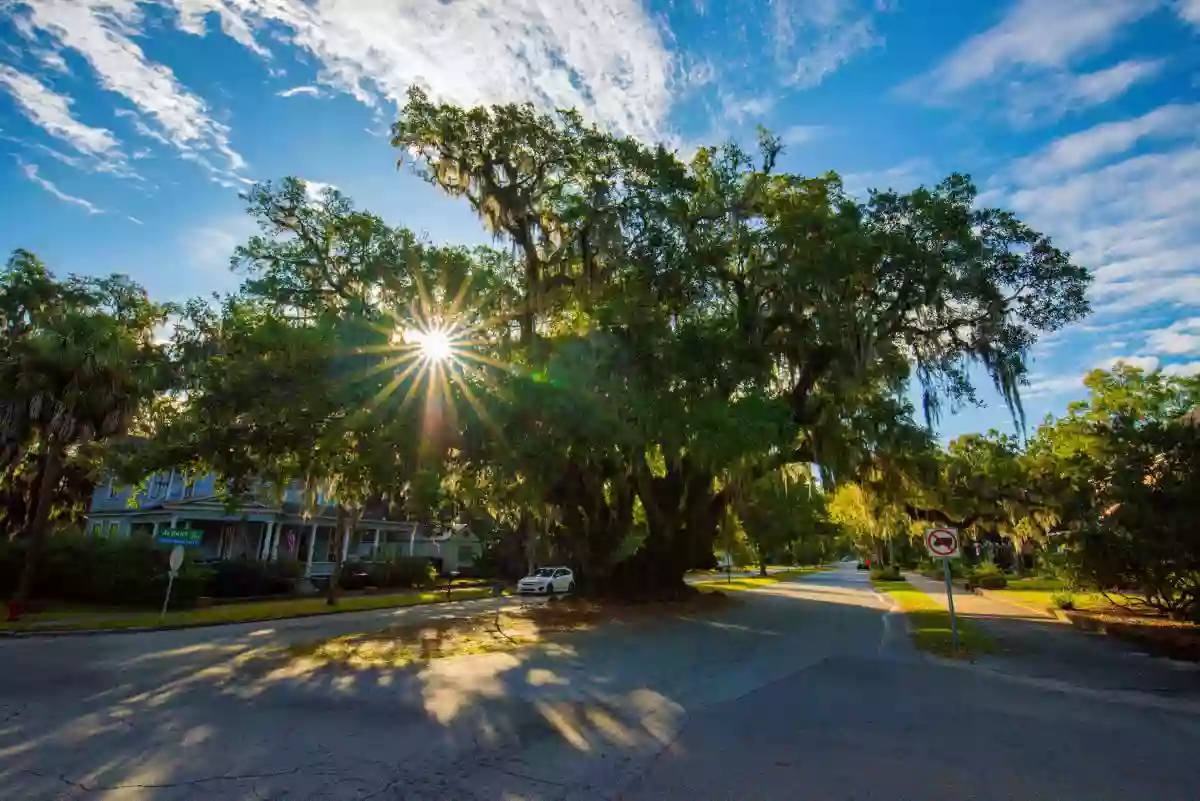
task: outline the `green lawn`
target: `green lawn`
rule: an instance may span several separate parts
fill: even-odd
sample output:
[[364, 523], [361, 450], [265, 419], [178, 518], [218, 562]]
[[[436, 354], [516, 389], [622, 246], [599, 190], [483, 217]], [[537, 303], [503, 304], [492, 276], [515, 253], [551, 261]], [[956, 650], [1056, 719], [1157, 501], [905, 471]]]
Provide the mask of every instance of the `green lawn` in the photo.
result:
[[[442, 602], [448, 600], [445, 590], [382, 595], [364, 595], [343, 597], [336, 606], [328, 606], [324, 597], [302, 598], [222, 605], [190, 610], [169, 612], [163, 618], [156, 612], [100, 612], [84, 609], [59, 609], [37, 614], [27, 614], [17, 623], [0, 623], [0, 631], [115, 630], [150, 627], [182, 627], [273, 620], [297, 617], [400, 607]], [[492, 591], [487, 587], [453, 589], [450, 600], [465, 600], [490, 596]]]
[[747, 590], [759, 588], [782, 581], [797, 578], [830, 569], [826, 567], [804, 567], [778, 572], [765, 577], [760, 576], [746, 577], [735, 577], [728, 581], [721, 578], [715, 578], [712, 580], [691, 585], [701, 590], [706, 589], [726, 591], [731, 590]]
[[[1066, 592], [1065, 584], [1061, 580], [1032, 577], [1019, 579], [1010, 579], [1005, 589], [992, 591], [1002, 597], [1006, 597], [1015, 603], [1039, 609], [1054, 609], [1059, 608], [1053, 599], [1054, 594]], [[1083, 611], [1103, 611], [1112, 607], [1102, 594], [1078, 591], [1072, 593], [1074, 601], [1074, 608]]]
[[917, 648], [947, 657], [970, 658], [976, 655], [996, 651], [996, 642], [982, 632], [969, 621], [959, 617], [958, 622], [960, 649], [958, 653], [954, 653], [953, 642], [949, 613], [927, 594], [905, 581], [872, 581], [876, 589], [889, 594], [896, 600], [910, 623], [913, 641]]

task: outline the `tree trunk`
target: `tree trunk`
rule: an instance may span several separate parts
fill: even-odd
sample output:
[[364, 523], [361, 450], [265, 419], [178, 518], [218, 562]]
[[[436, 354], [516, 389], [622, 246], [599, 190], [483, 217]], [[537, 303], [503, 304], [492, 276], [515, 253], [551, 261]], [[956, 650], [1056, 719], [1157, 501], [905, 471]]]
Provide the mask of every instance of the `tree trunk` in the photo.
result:
[[337, 605], [340, 592], [340, 576], [343, 566], [343, 554], [346, 531], [347, 514], [344, 506], [338, 502], [336, 512], [336, 520], [334, 530], [334, 564], [327, 591], [326, 601], [329, 606]]
[[52, 502], [53, 490], [58, 481], [62, 465], [62, 455], [55, 444], [51, 442], [47, 446], [43, 459], [35, 512], [29, 529], [24, 565], [16, 591], [10, 603], [9, 616], [11, 620], [19, 619], [32, 591], [37, 565], [42, 555], [47, 537], [48, 521]]

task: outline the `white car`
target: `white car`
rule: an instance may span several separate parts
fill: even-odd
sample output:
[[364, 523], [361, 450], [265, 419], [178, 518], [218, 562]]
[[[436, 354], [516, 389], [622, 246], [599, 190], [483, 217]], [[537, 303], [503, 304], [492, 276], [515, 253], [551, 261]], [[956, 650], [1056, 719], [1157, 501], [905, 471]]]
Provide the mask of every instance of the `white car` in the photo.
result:
[[572, 571], [565, 567], [544, 567], [534, 571], [531, 575], [522, 578], [518, 583], [518, 594], [553, 594], [559, 592], [573, 592], [575, 588], [574, 576]]

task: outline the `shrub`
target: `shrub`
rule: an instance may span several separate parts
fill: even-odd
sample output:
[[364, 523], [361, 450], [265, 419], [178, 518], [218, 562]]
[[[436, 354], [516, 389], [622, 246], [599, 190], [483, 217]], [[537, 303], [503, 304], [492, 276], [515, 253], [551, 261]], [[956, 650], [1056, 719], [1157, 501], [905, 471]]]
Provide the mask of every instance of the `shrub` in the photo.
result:
[[279, 563], [242, 560], [229, 560], [214, 563], [210, 566], [211, 576], [204, 591], [207, 595], [217, 598], [240, 598], [287, 594], [293, 589], [291, 579], [284, 575], [284, 569]]
[[1007, 585], [1007, 578], [1004, 572], [993, 563], [985, 563], [968, 572], [967, 578], [970, 585], [989, 590], [1004, 589]]
[[396, 557], [386, 562], [364, 563], [355, 561], [347, 562], [343, 567], [339, 583], [344, 589], [357, 590], [367, 587], [388, 588], [418, 588], [430, 586], [437, 582], [437, 571], [434, 565], [429, 559], [421, 557]]
[[1007, 585], [1007, 578], [1002, 574], [985, 574], [974, 579], [972, 583], [982, 589], [993, 590], [1004, 589]]
[[[156, 545], [149, 537], [109, 540], [79, 535], [63, 535], [50, 538], [37, 572], [33, 592], [37, 598], [110, 605], [156, 606], [162, 603], [167, 585], [169, 550]], [[211, 573], [186, 557], [172, 588], [172, 608], [190, 606], [203, 594]], [[24, 559], [24, 542], [0, 544], [0, 593], [10, 595], [14, 592]]]
[[1051, 602], [1058, 608], [1065, 610], [1072, 610], [1076, 608], [1075, 599], [1074, 594], [1068, 591], [1061, 591], [1051, 594]]
[[873, 566], [870, 570], [870, 578], [874, 580], [885, 581], [900, 581], [902, 578], [898, 567], [893, 565], [885, 565], [881, 566]]

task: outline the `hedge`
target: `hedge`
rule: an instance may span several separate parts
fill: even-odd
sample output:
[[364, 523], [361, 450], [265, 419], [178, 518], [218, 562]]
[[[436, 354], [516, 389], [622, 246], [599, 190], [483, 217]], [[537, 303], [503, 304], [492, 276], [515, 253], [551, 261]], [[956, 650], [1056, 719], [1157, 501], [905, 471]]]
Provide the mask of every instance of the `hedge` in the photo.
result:
[[[166, 590], [169, 568], [169, 551], [154, 544], [149, 537], [110, 540], [80, 535], [58, 535], [49, 540], [37, 570], [32, 594], [34, 598], [101, 604], [152, 607], [161, 604]], [[189, 607], [204, 594], [212, 576], [211, 571], [186, 559], [172, 589], [172, 607]], [[0, 543], [0, 594], [8, 598], [14, 593], [24, 564], [25, 546], [23, 542]]]
[[386, 588], [419, 588], [429, 586], [437, 581], [437, 570], [428, 559], [421, 557], [397, 557], [387, 562], [365, 563], [350, 560], [342, 568], [340, 584], [344, 589], [355, 590], [367, 587]]

